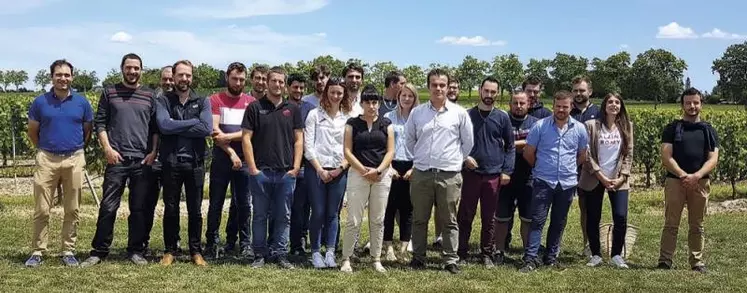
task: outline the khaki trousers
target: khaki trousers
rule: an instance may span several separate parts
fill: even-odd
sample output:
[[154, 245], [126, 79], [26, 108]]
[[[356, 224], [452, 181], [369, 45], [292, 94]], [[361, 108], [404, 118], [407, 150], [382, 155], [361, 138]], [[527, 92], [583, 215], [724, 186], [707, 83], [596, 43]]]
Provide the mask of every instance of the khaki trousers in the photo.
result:
[[665, 222], [662, 232], [659, 262], [665, 263], [671, 266], [674, 253], [676, 249], [677, 236], [682, 213], [684, 206], [687, 205], [688, 209], [688, 214], [689, 232], [688, 237], [689, 263], [691, 267], [704, 265], [702, 258], [703, 254], [704, 240], [704, 229], [703, 224], [707, 206], [708, 198], [710, 191], [710, 183], [709, 179], [701, 179], [696, 189], [689, 190], [684, 188], [679, 179], [670, 178], [666, 178], [665, 185]]
[[343, 259], [349, 259], [353, 254], [366, 206], [368, 206], [369, 225], [370, 253], [374, 262], [380, 261], [383, 239], [384, 219], [393, 175], [390, 168], [382, 175], [382, 179], [377, 182], [371, 182], [364, 178], [355, 170], [351, 169], [348, 174], [347, 185], [346, 189], [347, 195], [347, 219], [345, 225], [345, 232], [343, 238]]
[[77, 237], [77, 228], [79, 220], [79, 208], [81, 196], [83, 173], [86, 164], [83, 150], [79, 150], [70, 156], [58, 156], [45, 151], [39, 150], [36, 156], [36, 169], [34, 175], [34, 192], [35, 208], [33, 222], [32, 248], [34, 254], [41, 255], [47, 251], [48, 229], [50, 211], [53, 205], [53, 195], [60, 181], [63, 187], [62, 202], [64, 209], [64, 217], [61, 235], [63, 253], [74, 253]]
[[459, 231], [457, 220], [457, 214], [463, 180], [460, 172], [442, 172], [438, 173], [421, 171], [415, 168], [411, 178], [411, 200], [413, 207], [413, 225], [412, 230], [413, 258], [425, 264], [426, 257], [428, 226], [434, 204], [438, 210], [436, 224], [442, 226], [443, 248], [443, 259], [446, 264], [455, 264], [459, 259], [457, 255]]

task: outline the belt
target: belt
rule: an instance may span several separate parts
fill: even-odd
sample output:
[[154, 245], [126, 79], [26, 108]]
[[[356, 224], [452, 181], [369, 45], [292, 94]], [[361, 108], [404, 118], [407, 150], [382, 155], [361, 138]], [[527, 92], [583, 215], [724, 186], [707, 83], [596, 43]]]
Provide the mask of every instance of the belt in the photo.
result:
[[193, 162], [196, 160], [192, 157], [181, 157], [177, 156], [176, 159], [177, 162], [182, 163], [189, 162]]
[[459, 171], [450, 171], [434, 168], [429, 168], [431, 169], [422, 170], [418, 170], [420, 171], [428, 173], [456, 173]]
[[76, 151], [68, 152], [58, 152], [46, 151], [49, 153], [55, 156], [64, 157], [71, 157], [78, 153], [78, 150], [74, 150]]

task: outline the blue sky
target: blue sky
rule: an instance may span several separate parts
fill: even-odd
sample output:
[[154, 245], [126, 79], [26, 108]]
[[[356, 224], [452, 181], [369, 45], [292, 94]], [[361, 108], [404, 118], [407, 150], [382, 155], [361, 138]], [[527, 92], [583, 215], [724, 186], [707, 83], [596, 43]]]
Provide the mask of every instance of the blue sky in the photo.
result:
[[358, 58], [371, 63], [390, 60], [400, 67], [415, 64], [426, 66], [431, 63], [456, 65], [468, 54], [489, 61], [496, 55], [514, 53], [525, 63], [531, 58], [553, 58], [556, 52], [603, 58], [625, 49], [634, 56], [652, 47], [667, 49], [686, 61], [689, 67], [686, 73], [694, 86], [710, 91], [717, 78], [710, 69], [713, 60], [721, 56], [729, 45], [747, 41], [747, 22], [743, 20], [743, 12], [747, 10], [747, 1], [640, 0], [618, 1], [555, 1], [545, 0], [525, 1], [469, 0], [458, 1], [436, 0], [423, 1], [393, 0], [366, 1], [354, 0], [227, 0], [204, 1], [188, 0], [130, 1], [54, 0], [0, 0], [0, 32], [4, 45], [0, 47], [0, 69], [25, 68], [32, 79], [36, 72], [58, 58], [68, 58], [76, 67], [97, 71], [102, 77], [109, 69], [118, 67], [121, 56], [129, 51], [141, 54], [147, 67], [159, 67], [184, 58], [222, 68], [232, 61], [276, 63], [310, 60], [319, 55], [329, 54], [341, 59]]

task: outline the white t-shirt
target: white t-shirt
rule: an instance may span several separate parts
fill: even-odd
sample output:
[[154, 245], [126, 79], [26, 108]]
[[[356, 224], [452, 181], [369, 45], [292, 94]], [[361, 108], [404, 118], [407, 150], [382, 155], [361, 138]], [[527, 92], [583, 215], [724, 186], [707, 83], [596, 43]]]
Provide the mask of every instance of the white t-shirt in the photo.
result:
[[598, 160], [600, 168], [604, 175], [610, 179], [616, 178], [615, 174], [613, 174], [618, 160], [622, 141], [619, 129], [609, 130], [604, 124], [600, 128], [597, 148], [598, 152]]

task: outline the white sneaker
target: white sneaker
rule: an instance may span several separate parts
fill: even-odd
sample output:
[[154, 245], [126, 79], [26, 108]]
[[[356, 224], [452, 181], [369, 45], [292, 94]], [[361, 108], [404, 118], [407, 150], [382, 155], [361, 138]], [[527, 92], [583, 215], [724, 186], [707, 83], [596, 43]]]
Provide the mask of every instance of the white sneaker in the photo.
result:
[[342, 262], [341, 269], [340, 269], [342, 272], [351, 273], [353, 272], [350, 261], [349, 260], [345, 260]]
[[612, 257], [611, 261], [612, 265], [616, 267], [616, 268], [625, 269], [629, 268], [625, 261], [620, 255], [615, 255], [617, 256]]
[[412, 243], [412, 241], [409, 241], [407, 247], [407, 251], [409, 252], [413, 252]]
[[385, 260], [392, 262], [397, 261], [397, 258], [395, 254], [394, 248], [390, 245], [391, 246], [388, 246], [385, 258]]
[[370, 246], [371, 246], [370, 242], [371, 241], [367, 242], [365, 246], [363, 248], [364, 251], [370, 251]]
[[386, 271], [386, 270], [381, 263], [381, 262], [376, 261], [378, 262], [374, 262], [373, 265], [374, 270], [380, 273], [385, 273]]
[[596, 267], [600, 265], [603, 261], [603, 260], [600, 256], [596, 255], [595, 255], [591, 257], [589, 261], [586, 265], [590, 267]]

